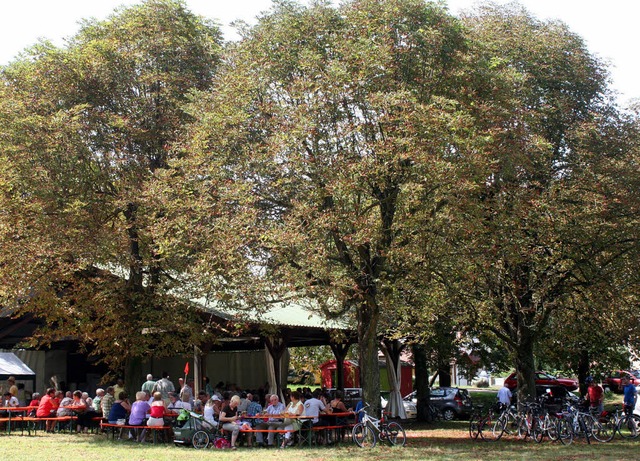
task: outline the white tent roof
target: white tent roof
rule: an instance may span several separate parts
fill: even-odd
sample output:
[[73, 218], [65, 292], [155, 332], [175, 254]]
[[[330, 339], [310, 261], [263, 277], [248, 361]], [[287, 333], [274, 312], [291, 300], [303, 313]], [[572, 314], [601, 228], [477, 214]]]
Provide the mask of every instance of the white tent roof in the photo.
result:
[[12, 352], [0, 352], [0, 375], [15, 376], [16, 378], [28, 376], [35, 376], [35, 372], [34, 372]]

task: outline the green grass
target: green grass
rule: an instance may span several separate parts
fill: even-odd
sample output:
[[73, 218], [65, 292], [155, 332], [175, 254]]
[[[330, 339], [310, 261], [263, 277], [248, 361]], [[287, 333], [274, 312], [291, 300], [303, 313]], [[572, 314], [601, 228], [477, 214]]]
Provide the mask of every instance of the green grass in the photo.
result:
[[182, 458], [193, 461], [214, 459], [224, 461], [266, 461], [273, 460], [348, 461], [449, 460], [453, 461], [470, 460], [524, 460], [576, 460], [593, 459], [606, 460], [637, 459], [640, 442], [617, 439], [607, 444], [595, 443], [591, 445], [575, 442], [570, 447], [548, 441], [539, 445], [532, 442], [512, 439], [490, 443], [469, 440], [466, 422], [462, 421], [440, 423], [432, 426], [419, 425], [407, 426], [408, 445], [404, 448], [394, 448], [382, 445], [371, 450], [358, 448], [351, 443], [336, 447], [304, 449], [290, 448], [284, 451], [273, 449], [255, 449], [241, 448], [237, 451], [209, 449], [202, 450], [164, 445], [138, 444], [133, 442], [107, 440], [104, 435], [52, 434], [39, 433], [35, 436], [0, 434], [0, 449], [3, 459], [40, 459], [50, 461], [108, 461], [117, 460], [154, 461], [173, 460]]

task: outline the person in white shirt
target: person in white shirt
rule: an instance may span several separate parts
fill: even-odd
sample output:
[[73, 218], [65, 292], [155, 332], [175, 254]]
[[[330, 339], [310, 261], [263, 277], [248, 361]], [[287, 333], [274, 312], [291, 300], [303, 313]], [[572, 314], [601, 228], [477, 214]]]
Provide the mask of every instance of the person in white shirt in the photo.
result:
[[318, 425], [320, 420], [319, 421], [319, 416], [321, 412], [325, 411], [326, 407], [324, 403], [320, 400], [318, 398], [320, 394], [320, 390], [316, 389], [313, 394], [306, 394], [305, 399], [304, 406], [305, 410], [304, 412], [306, 416], [313, 416], [312, 421], [313, 425]]
[[505, 385], [503, 385], [503, 386], [498, 392], [497, 397], [500, 403], [506, 406], [510, 406], [511, 405], [512, 393], [510, 389]]

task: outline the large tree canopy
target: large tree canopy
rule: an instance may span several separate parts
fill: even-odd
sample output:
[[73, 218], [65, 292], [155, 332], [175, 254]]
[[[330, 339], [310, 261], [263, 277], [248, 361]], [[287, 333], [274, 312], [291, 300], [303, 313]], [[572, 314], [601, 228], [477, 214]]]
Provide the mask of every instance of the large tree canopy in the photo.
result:
[[[403, 297], [393, 291], [398, 280], [412, 268], [428, 264], [423, 254], [416, 253], [414, 234], [443, 225], [438, 219], [441, 206], [454, 191], [465, 187], [461, 175], [468, 167], [457, 154], [473, 141], [465, 108], [471, 99], [466, 84], [465, 42], [459, 22], [438, 5], [415, 0], [349, 1], [337, 9], [322, 1], [307, 7], [281, 1], [253, 27], [244, 31], [243, 39], [228, 53], [212, 93], [200, 95], [191, 110], [198, 119], [185, 143], [183, 157], [173, 164], [181, 174], [167, 176], [162, 195], [166, 197], [165, 251], [196, 255], [192, 269], [214, 294], [237, 287], [231, 280], [252, 280], [243, 290], [257, 296], [262, 292], [317, 299], [330, 316], [350, 315], [357, 325], [361, 376], [367, 402], [379, 406], [378, 349], [382, 310], [391, 310]], [[179, 230], [190, 229], [188, 236]]]
[[[198, 342], [202, 329], [189, 328], [194, 313], [166, 295], [172, 278], [181, 268], [158, 259], [156, 247], [147, 229], [158, 217], [153, 201], [143, 202], [144, 191], [154, 172], [165, 167], [169, 147], [181, 132], [189, 118], [182, 108], [190, 91], [208, 89], [220, 57], [220, 32], [216, 26], [190, 13], [180, 1], [150, 0], [140, 5], [119, 10], [106, 20], [83, 22], [80, 32], [59, 49], [45, 41], [25, 51], [17, 60], [2, 69], [0, 85], [0, 214], [0, 284], [5, 303], [21, 302], [23, 311], [30, 311], [46, 319], [50, 330], [42, 330], [44, 341], [71, 334], [116, 365], [127, 357], [144, 355], [153, 349], [157, 355], [175, 351], [176, 339], [191, 335], [190, 343]], [[140, 334], [171, 329], [176, 335]]]
[[[610, 315], [610, 307], [603, 292], [611, 293], [616, 287], [615, 274], [620, 274], [629, 255], [638, 253], [637, 215], [630, 214], [634, 192], [623, 182], [637, 165], [637, 153], [623, 142], [633, 130], [608, 99], [605, 69], [586, 49], [582, 40], [561, 23], [538, 21], [518, 6], [500, 8], [489, 6], [464, 19], [478, 59], [495, 76], [488, 101], [496, 110], [490, 111], [484, 121], [490, 134], [485, 149], [490, 167], [471, 200], [460, 201], [453, 218], [459, 230], [458, 251], [451, 280], [462, 278], [462, 284], [453, 283], [452, 287], [466, 307], [472, 323], [493, 331], [503, 342], [514, 357], [521, 392], [525, 395], [534, 395], [534, 347], [546, 334], [553, 318], [557, 322], [569, 319], [564, 310], [599, 301], [596, 313], [586, 309], [584, 321]], [[622, 174], [623, 164], [631, 168]]]

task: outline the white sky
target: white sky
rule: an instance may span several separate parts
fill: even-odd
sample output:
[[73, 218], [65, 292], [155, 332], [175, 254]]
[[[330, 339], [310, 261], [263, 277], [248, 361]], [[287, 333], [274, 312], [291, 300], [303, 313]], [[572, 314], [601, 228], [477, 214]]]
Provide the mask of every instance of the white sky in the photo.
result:
[[[636, 49], [639, 43], [640, 28], [636, 25], [640, 14], [640, 0], [521, 0], [519, 1], [540, 19], [560, 19], [569, 25], [571, 29], [585, 39], [590, 50], [611, 63], [610, 69], [614, 88], [620, 93], [620, 101], [624, 103], [632, 98], [640, 98], [640, 80], [636, 76], [640, 67]], [[62, 38], [74, 35], [78, 28], [78, 20], [93, 17], [101, 19], [110, 14], [116, 6], [138, 3], [138, 0], [0, 0], [0, 65], [6, 64], [26, 47], [33, 44], [41, 37], [49, 39], [58, 45], [63, 45]], [[233, 29], [227, 25], [237, 18], [251, 23], [257, 14], [270, 8], [271, 0], [186, 0], [187, 5], [193, 12], [216, 20], [223, 25], [226, 37], [233, 38]], [[452, 13], [457, 14], [460, 10], [469, 8], [475, 4], [476, 0], [446, 0]], [[495, 0], [502, 5], [509, 0]]]

